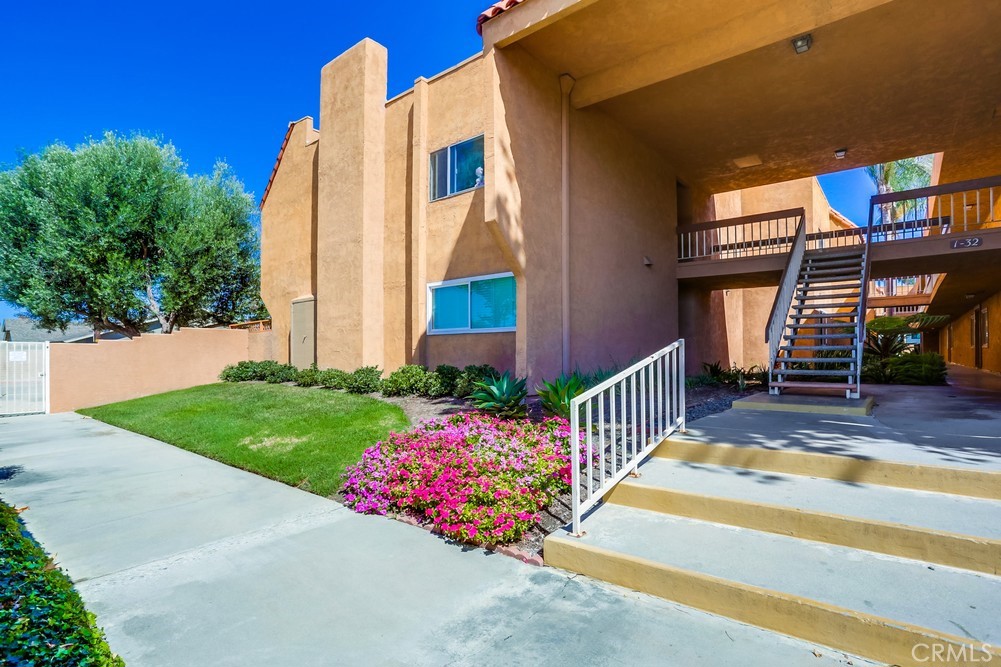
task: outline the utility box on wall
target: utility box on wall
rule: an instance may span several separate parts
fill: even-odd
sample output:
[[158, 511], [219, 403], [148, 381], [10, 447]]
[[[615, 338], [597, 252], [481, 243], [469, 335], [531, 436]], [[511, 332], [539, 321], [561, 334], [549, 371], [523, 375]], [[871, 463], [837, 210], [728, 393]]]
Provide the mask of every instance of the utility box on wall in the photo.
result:
[[293, 301], [291, 305], [290, 356], [290, 363], [300, 369], [310, 367], [316, 360], [316, 297], [307, 297]]

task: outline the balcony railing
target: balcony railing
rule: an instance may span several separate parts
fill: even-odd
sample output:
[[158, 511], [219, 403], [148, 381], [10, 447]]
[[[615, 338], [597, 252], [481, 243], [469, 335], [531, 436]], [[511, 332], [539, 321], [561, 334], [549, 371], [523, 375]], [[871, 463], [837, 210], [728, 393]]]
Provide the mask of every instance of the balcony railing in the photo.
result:
[[686, 261], [706, 258], [722, 260], [788, 253], [805, 214], [804, 208], [799, 208], [682, 226], [678, 228], [679, 240], [679, 261]]
[[[918, 239], [936, 235], [967, 233], [1001, 227], [1001, 175], [987, 178], [946, 184], [896, 193], [877, 195], [870, 199], [870, 218], [864, 226], [814, 231], [806, 233], [806, 250], [812, 250], [850, 246], [869, 242], [877, 244]], [[710, 260], [727, 260], [788, 253], [792, 248], [799, 222], [804, 216], [804, 209], [790, 209], [760, 214], [682, 226], [678, 227], [679, 261]]]

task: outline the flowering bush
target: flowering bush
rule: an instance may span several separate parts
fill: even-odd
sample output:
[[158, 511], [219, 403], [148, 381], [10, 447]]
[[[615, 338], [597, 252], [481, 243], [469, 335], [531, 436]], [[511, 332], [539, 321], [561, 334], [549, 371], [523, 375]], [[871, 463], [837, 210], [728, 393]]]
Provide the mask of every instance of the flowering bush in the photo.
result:
[[345, 472], [344, 498], [349, 507], [360, 513], [385, 514], [390, 511], [411, 512], [430, 522], [445, 535], [464, 542], [489, 545], [516, 541], [539, 520], [538, 513], [560, 495], [570, 491], [569, 422], [559, 418], [551, 418], [539, 423], [526, 420], [506, 421], [480, 413], [471, 413], [425, 422], [408, 433], [396, 434], [366, 450], [361, 461]]

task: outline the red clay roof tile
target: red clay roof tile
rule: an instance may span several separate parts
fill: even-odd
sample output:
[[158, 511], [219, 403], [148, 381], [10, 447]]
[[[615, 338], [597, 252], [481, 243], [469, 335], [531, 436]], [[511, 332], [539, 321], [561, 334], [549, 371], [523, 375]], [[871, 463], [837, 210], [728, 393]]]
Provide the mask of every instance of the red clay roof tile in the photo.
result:
[[506, 11], [515, 7], [526, 0], [501, 0], [491, 6], [486, 10], [480, 14], [477, 20], [477, 32], [482, 36], [482, 27], [484, 23]]

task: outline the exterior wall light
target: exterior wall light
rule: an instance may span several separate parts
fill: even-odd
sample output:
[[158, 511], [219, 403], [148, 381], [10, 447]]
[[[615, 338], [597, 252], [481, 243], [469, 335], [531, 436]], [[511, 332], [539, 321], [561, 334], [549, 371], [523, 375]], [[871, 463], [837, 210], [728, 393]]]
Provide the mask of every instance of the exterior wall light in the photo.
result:
[[847, 148], [842, 148], [834, 151], [834, 157], [839, 160], [844, 159], [847, 153]]
[[791, 42], [797, 55], [809, 51], [812, 45], [812, 34], [807, 34], [793, 39]]

